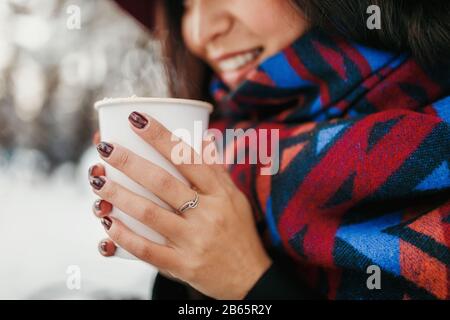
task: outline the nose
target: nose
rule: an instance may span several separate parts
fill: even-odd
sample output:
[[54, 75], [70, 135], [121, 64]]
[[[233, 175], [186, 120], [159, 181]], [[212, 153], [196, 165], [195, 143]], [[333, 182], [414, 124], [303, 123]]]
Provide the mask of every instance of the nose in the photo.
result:
[[192, 10], [191, 29], [191, 38], [194, 42], [196, 46], [204, 48], [210, 43], [224, 35], [228, 32], [232, 25], [232, 21], [231, 16], [226, 9], [225, 3], [226, 5], [227, 0], [216, 1], [208, 0], [193, 0], [191, 10]]

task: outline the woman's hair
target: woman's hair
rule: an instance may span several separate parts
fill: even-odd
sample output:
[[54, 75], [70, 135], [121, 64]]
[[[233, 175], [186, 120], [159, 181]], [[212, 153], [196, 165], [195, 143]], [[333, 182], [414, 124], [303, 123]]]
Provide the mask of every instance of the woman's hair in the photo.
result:
[[[444, 64], [449, 66], [450, 44], [450, 0], [428, 0], [424, 1], [408, 0], [289, 0], [293, 5], [293, 10], [298, 9], [302, 11], [312, 25], [323, 29], [328, 32], [341, 34], [353, 41], [373, 47], [396, 52], [406, 51], [411, 53], [419, 63], [427, 66]], [[182, 0], [164, 0], [166, 26], [169, 30], [167, 38], [167, 52], [176, 75], [172, 84], [173, 94], [178, 96], [207, 99], [207, 80], [211, 73], [206, 66], [192, 57], [183, 43], [181, 31], [181, 21], [183, 13]], [[380, 9], [381, 29], [368, 29], [367, 22], [371, 14], [367, 12], [368, 6], [377, 5]], [[192, 75], [187, 68], [188, 64], [202, 69], [202, 85], [191, 81], [182, 81], [186, 75]]]
[[[443, 63], [449, 61], [450, 47], [450, 2], [446, 0], [427, 0], [423, 1], [407, 0], [296, 0], [295, 2], [303, 10], [310, 21], [315, 25], [325, 28], [330, 31], [336, 31], [355, 41], [374, 47], [394, 51], [409, 51], [420, 63], [428, 65]], [[369, 29], [366, 24], [370, 15], [366, 10], [373, 5], [377, 5], [380, 9], [381, 29]]]

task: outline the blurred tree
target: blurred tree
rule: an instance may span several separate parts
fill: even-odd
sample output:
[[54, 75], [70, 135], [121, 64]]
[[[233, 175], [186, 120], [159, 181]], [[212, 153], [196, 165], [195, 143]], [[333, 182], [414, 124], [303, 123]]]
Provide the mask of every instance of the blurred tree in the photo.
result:
[[[0, 157], [7, 157], [18, 149], [32, 149], [41, 152], [49, 162], [48, 171], [67, 161], [76, 162], [90, 143], [92, 134], [96, 127], [96, 116], [92, 106], [95, 101], [104, 97], [137, 96], [167, 96], [167, 72], [163, 66], [159, 44], [139, 25], [109, 0], [90, 1], [86, 0], [7, 0], [0, 2]], [[69, 28], [67, 22], [73, 12], [69, 6], [78, 6], [81, 18], [80, 29]]]

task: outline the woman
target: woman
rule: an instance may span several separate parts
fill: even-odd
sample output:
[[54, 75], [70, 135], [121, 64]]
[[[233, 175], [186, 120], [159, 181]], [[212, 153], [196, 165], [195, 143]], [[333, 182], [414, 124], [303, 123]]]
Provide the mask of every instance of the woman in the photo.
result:
[[[100, 252], [106, 256], [113, 256], [116, 243], [160, 270], [153, 293], [154, 298], [184, 298], [207, 297], [217, 299], [292, 298], [365, 299], [449, 299], [450, 234], [449, 230], [450, 196], [450, 129], [449, 6], [446, 1], [411, 2], [382, 0], [373, 1], [185, 0], [159, 2], [166, 16], [157, 15], [156, 26], [165, 41], [177, 76], [172, 83], [174, 96], [214, 100], [216, 108], [211, 127], [223, 130], [227, 128], [279, 129], [279, 172], [272, 175], [260, 175], [261, 164], [215, 165], [177, 165], [178, 170], [195, 186], [189, 189], [159, 168], [112, 142], [102, 142], [97, 147], [102, 158], [157, 195], [175, 209], [198, 194], [198, 206], [178, 215], [165, 210], [108, 180], [100, 164], [90, 170], [92, 188], [100, 198], [93, 207], [111, 238], [100, 243]], [[170, 133], [157, 121], [144, 114], [132, 113], [129, 120], [134, 131], [170, 160]], [[168, 246], [158, 245], [138, 236], [108, 215], [112, 206], [116, 206], [164, 235], [169, 241]], [[366, 9], [375, 3], [380, 9], [381, 29], [368, 29]], [[210, 84], [210, 96], [203, 90]]]

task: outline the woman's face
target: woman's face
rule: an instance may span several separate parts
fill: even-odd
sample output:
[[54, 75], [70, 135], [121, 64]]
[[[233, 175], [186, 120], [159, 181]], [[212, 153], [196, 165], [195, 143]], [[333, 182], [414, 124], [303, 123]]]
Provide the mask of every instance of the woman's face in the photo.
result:
[[183, 18], [182, 29], [184, 41], [190, 51], [209, 65], [231, 89], [235, 88], [240, 84], [247, 74], [264, 60], [280, 51], [292, 43], [305, 32], [308, 26], [306, 20], [300, 11], [291, 4], [289, 0], [185, 0], [185, 10]]

